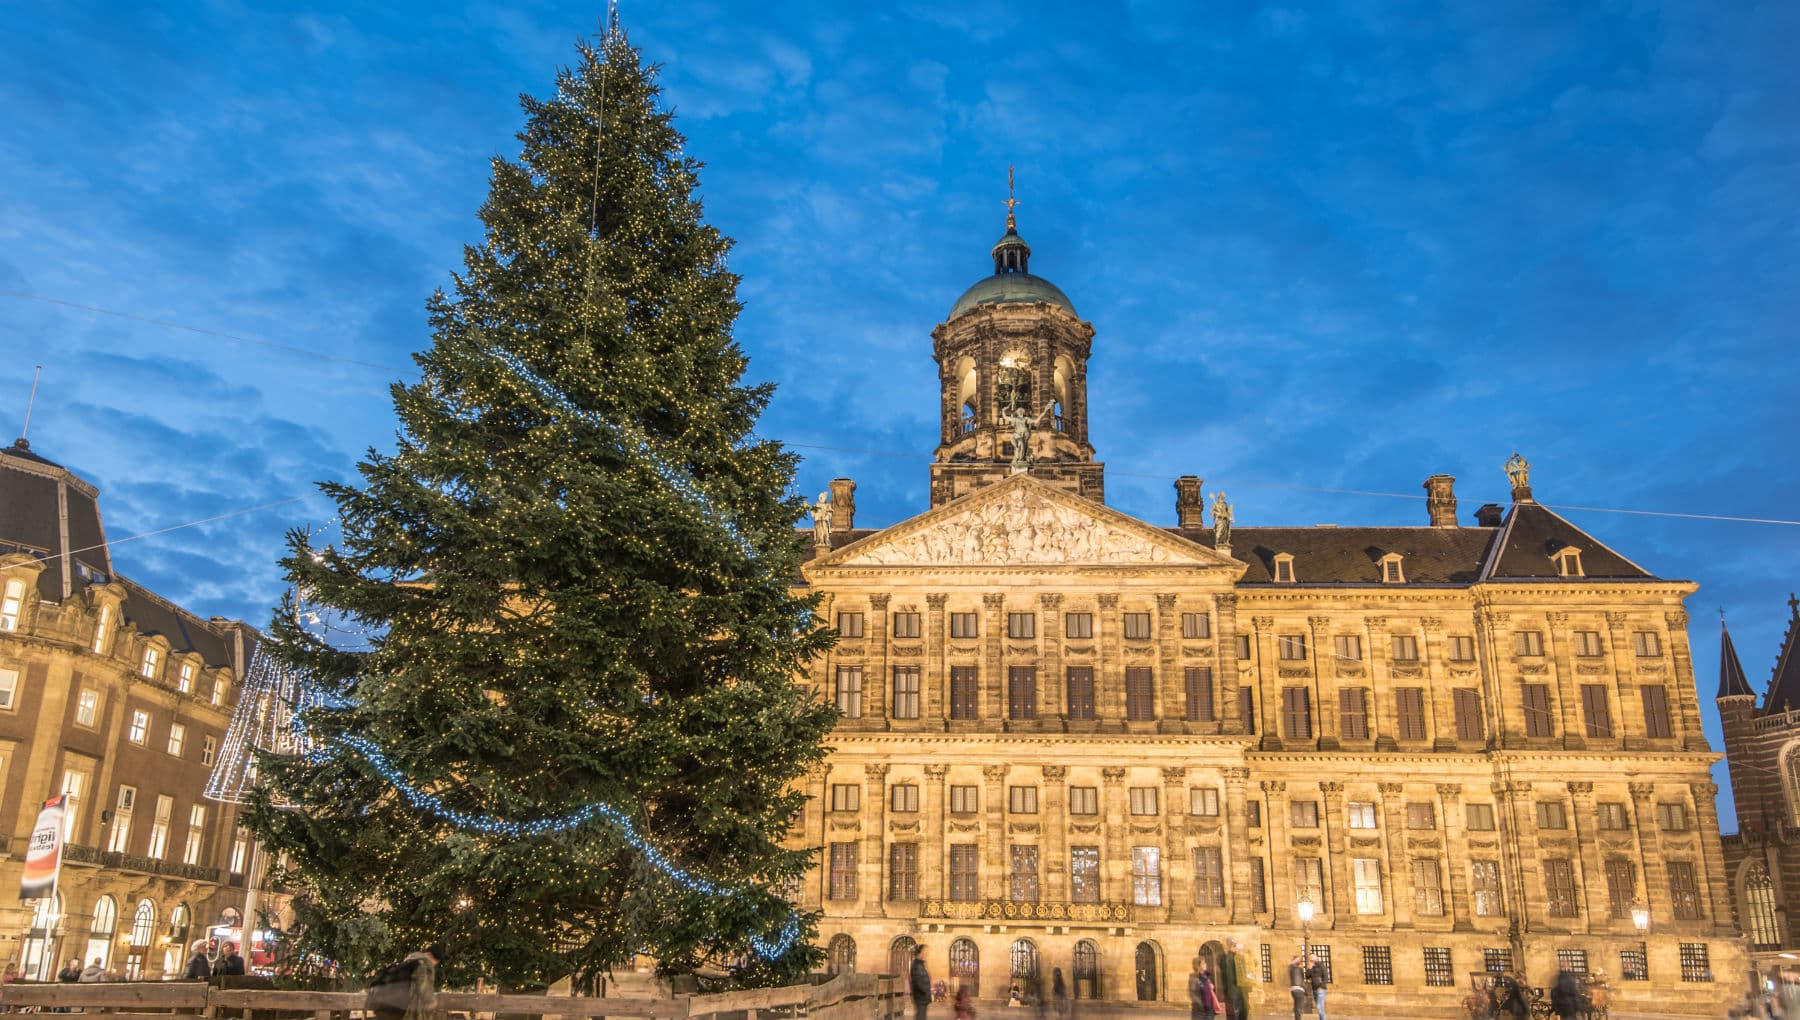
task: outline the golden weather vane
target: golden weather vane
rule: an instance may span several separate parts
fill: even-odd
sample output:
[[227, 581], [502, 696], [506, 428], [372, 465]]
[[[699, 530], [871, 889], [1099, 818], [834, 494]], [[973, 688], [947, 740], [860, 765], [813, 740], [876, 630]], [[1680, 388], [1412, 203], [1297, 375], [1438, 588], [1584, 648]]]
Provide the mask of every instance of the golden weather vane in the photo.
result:
[[1007, 220], [1007, 230], [1016, 230], [1016, 222], [1014, 210], [1019, 203], [1014, 194], [1014, 167], [1009, 164], [1008, 173], [1008, 183], [1009, 195], [1005, 203], [1008, 209]]

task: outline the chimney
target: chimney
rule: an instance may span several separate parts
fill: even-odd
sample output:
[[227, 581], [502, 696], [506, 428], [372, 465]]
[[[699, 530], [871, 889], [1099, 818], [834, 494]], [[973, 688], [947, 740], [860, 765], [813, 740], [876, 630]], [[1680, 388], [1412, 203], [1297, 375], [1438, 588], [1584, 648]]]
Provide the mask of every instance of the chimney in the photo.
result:
[[856, 484], [851, 478], [835, 478], [830, 483], [831, 500], [833, 511], [831, 525], [833, 533], [846, 533], [852, 530], [855, 506], [854, 495]]
[[1176, 510], [1178, 518], [1178, 528], [1203, 528], [1203, 515], [1204, 505], [1202, 493], [1203, 478], [1187, 475], [1178, 478], [1174, 483], [1176, 491]]
[[1437, 474], [1427, 478], [1422, 485], [1428, 493], [1427, 506], [1430, 526], [1435, 527], [1457, 528], [1457, 501], [1453, 491], [1454, 477], [1444, 474]]
[[1489, 503], [1478, 508], [1474, 514], [1478, 527], [1498, 527], [1502, 525], [1504, 510], [1497, 504]]

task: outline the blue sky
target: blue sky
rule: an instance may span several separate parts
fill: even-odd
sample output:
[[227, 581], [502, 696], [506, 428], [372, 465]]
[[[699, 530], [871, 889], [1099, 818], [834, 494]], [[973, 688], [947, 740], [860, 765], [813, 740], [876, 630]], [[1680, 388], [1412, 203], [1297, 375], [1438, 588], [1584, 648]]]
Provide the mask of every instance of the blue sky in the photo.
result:
[[[1092, 439], [1109, 466], [1109, 503], [1156, 523], [1173, 523], [1171, 478], [1194, 472], [1232, 493], [1239, 524], [1423, 522], [1419, 500], [1306, 492], [1326, 487], [1418, 495], [1425, 475], [1454, 473], [1464, 510], [1505, 497], [1501, 461], [1524, 450], [1545, 503], [1796, 519], [1793, 323], [1800, 320], [1800, 123], [1799, 6], [1779, 3], [1431, 3], [970, 5], [626, 4], [623, 23], [655, 61], [703, 174], [709, 220], [735, 238], [751, 373], [781, 386], [761, 431], [808, 448], [800, 487], [855, 476], [859, 524], [888, 525], [923, 509], [937, 408], [929, 332], [964, 288], [991, 269], [986, 250], [1002, 229], [1006, 166], [1018, 165], [1021, 230], [1035, 248], [1032, 268], [1059, 284], [1098, 331], [1091, 365]], [[305, 493], [314, 479], [346, 477], [362, 449], [392, 441], [387, 385], [427, 339], [422, 303], [475, 239], [490, 155], [514, 153], [519, 92], [544, 92], [602, 8], [531, 3], [313, 8], [225, 3], [31, 5], [0, 1], [0, 288], [395, 366], [391, 371], [301, 356], [0, 293], [0, 420], [15, 431], [35, 363], [46, 366], [31, 433], [35, 448], [101, 484], [113, 539]], [[1717, 662], [1716, 609], [1726, 609], [1754, 684], [1766, 680], [1799, 576], [1800, 528], [1574, 512], [1574, 520], [1660, 575], [1691, 579], [1697, 677], [1709, 715]], [[325, 514], [318, 500], [118, 546], [121, 569], [199, 611], [263, 621], [279, 589], [273, 562], [282, 529]]]

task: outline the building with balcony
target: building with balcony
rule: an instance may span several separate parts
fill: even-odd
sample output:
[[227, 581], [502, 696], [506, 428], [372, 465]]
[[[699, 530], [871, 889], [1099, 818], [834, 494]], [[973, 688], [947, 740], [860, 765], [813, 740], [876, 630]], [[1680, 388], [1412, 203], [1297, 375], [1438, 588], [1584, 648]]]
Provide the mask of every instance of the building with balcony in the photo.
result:
[[45, 799], [68, 793], [63, 864], [56, 895], [22, 903], [12, 894], [0, 899], [0, 933], [6, 937], [4, 955], [28, 979], [48, 980], [68, 960], [94, 961], [127, 977], [177, 976], [185, 965], [187, 942], [219, 931], [235, 941], [242, 929], [254, 846], [237, 825], [237, 808], [205, 800], [204, 791], [258, 634], [244, 622], [200, 618], [117, 573], [107, 542], [95, 486], [37, 453], [22, 439], [0, 451], [0, 818], [5, 819], [0, 888], [17, 888], [30, 833]]
[[1448, 475], [1425, 480], [1427, 517], [1417, 526], [1234, 526], [1223, 498], [1208, 516], [1200, 477], [1176, 478], [1172, 527], [1137, 520], [1104, 505], [1103, 469], [1087, 439], [1086, 362], [1098, 341], [1062, 290], [1027, 272], [1030, 252], [1010, 216], [991, 277], [975, 284], [933, 333], [942, 426], [926, 512], [882, 530], [855, 527], [853, 481], [832, 482], [831, 513], [816, 520], [802, 579], [841, 638], [809, 678], [842, 712], [795, 843], [821, 848], [819, 865], [797, 896], [819, 910], [833, 969], [895, 970], [919, 941], [931, 972], [997, 1000], [1014, 984], [1046, 992], [1057, 969], [1080, 998], [1185, 1002], [1190, 961], [1239, 939], [1259, 1010], [1287, 1010], [1285, 963], [1306, 942], [1328, 962], [1336, 1008], [1352, 1015], [1460, 1013], [1470, 973], [1515, 968], [1545, 986], [1562, 966], [1608, 976], [1618, 1008], [1711, 1017], [1743, 990], [1744, 963], [1715, 815], [1710, 750], [1700, 728], [1684, 605], [1695, 584], [1656, 576], [1535, 500], [1523, 459], [1508, 464], [1513, 500], [1461, 519]]

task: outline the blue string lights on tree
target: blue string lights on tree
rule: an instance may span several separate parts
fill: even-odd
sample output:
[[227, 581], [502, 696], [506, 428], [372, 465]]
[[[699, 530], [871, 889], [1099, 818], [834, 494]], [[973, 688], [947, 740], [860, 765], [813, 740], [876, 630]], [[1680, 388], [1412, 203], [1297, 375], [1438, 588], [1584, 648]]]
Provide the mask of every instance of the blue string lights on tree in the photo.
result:
[[[352, 755], [394, 789], [413, 809], [433, 815], [467, 833], [518, 840], [551, 835], [598, 823], [609, 826], [662, 877], [693, 893], [729, 899], [750, 895], [758, 889], [727, 886], [684, 869], [640, 833], [627, 812], [609, 804], [591, 803], [554, 817], [520, 820], [461, 810], [417, 786], [374, 740], [353, 733], [320, 738], [306, 727], [307, 711], [354, 709], [357, 702], [326, 689], [299, 670], [278, 663], [260, 648], [255, 656], [207, 790], [207, 797], [240, 804], [257, 784], [255, 754], [297, 755], [320, 765], [342, 755]], [[494, 355], [535, 394], [558, 411], [602, 432], [623, 455], [643, 463], [704, 520], [721, 529], [746, 556], [756, 556], [753, 546], [733, 522], [712, 507], [698, 483], [657, 454], [649, 441], [576, 404], [509, 352], [490, 347]], [[297, 622], [310, 636], [341, 651], [367, 652], [375, 635], [333, 607], [312, 602], [301, 589], [293, 598]], [[805, 934], [801, 917], [792, 908], [772, 936], [749, 936], [752, 952], [774, 961], [794, 950]]]

